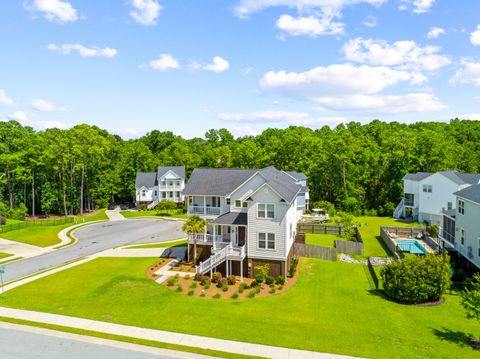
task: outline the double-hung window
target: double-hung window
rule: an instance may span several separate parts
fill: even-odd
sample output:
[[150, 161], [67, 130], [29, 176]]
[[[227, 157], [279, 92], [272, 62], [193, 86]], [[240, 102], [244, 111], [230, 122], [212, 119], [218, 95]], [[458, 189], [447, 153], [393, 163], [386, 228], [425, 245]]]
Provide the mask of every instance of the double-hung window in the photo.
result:
[[465, 241], [465, 231], [462, 227], [461, 232], [461, 236], [460, 241], [461, 239], [461, 245], [464, 245]]
[[276, 234], [272, 233], [259, 232], [258, 235], [258, 248], [261, 249], [267, 249], [274, 250], [275, 248], [275, 235]]
[[261, 204], [260, 202], [257, 206], [257, 217], [260, 218], [268, 218], [272, 219], [275, 218], [275, 208], [274, 204]]
[[463, 215], [465, 214], [465, 202], [462, 200], [458, 200], [458, 212]]
[[432, 193], [432, 185], [424, 184], [423, 187], [423, 192], [430, 193]]
[[235, 200], [235, 208], [247, 208], [248, 206], [248, 202], [243, 202], [240, 200]]

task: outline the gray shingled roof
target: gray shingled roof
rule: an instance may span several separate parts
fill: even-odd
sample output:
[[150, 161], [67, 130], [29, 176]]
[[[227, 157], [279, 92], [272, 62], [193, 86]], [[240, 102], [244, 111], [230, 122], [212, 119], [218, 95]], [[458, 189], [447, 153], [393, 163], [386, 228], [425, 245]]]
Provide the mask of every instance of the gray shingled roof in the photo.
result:
[[228, 195], [232, 192], [254, 174], [258, 170], [246, 169], [227, 169], [205, 168], [198, 168], [194, 169], [184, 190], [184, 195], [203, 195], [224, 196]]
[[478, 184], [480, 180], [480, 174], [464, 173], [456, 171], [442, 171], [444, 172], [439, 172], [441, 173], [446, 177], [450, 179], [457, 184], [461, 185], [466, 184]]
[[212, 220], [208, 222], [214, 224], [233, 225], [247, 225], [247, 213], [233, 212], [229, 212], [220, 216], [213, 220]]
[[407, 173], [403, 178], [404, 180], [408, 180], [419, 181], [424, 179], [428, 177], [434, 173], [422, 172], [418, 172], [416, 173]]
[[476, 184], [456, 192], [455, 191], [454, 195], [461, 197], [480, 204], [480, 184]]
[[289, 171], [283, 171], [286, 173], [297, 180], [306, 180], [307, 178], [307, 177], [303, 172]]
[[136, 180], [135, 185], [136, 188], [140, 188], [143, 186], [149, 188], [153, 187], [158, 184], [157, 183], [157, 173], [155, 172], [138, 172], [136, 176]]
[[267, 183], [286, 201], [291, 202], [295, 197], [297, 193], [301, 190], [303, 186], [295, 184], [287, 174], [283, 172], [278, 170], [274, 166], [270, 167], [267, 167], [258, 171], [265, 178]]
[[169, 171], [171, 170], [172, 171], [176, 174], [180, 176], [181, 178], [185, 179], [185, 167], [183, 166], [159, 166], [157, 170], [157, 173], [158, 179], [160, 178]]

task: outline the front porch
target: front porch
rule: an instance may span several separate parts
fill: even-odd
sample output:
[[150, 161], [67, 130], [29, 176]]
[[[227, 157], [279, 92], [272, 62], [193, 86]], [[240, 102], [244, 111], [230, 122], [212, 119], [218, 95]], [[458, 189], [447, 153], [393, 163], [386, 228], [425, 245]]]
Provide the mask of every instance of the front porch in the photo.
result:
[[214, 196], [190, 196], [188, 199], [188, 214], [191, 215], [212, 216], [216, 216], [220, 215], [221, 211], [220, 197]]

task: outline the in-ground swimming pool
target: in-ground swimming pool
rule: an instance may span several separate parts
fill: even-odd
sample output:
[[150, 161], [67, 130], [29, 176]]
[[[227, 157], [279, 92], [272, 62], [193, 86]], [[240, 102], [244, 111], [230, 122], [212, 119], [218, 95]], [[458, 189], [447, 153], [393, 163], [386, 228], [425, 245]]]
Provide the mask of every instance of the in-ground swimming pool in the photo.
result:
[[429, 252], [416, 240], [396, 240], [396, 244], [397, 244], [401, 251], [416, 254], [425, 254]]

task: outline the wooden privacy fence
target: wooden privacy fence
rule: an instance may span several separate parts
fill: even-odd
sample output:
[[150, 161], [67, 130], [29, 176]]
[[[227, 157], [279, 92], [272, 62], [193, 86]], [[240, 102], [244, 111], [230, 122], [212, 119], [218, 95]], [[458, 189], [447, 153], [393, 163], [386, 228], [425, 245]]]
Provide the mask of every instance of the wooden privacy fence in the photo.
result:
[[308, 222], [299, 222], [297, 226], [297, 232], [300, 233], [324, 234], [330, 234], [343, 235], [343, 228], [338, 225], [327, 225], [318, 223]]
[[17, 223], [4, 225], [0, 226], [0, 233], [4, 233], [24, 228], [32, 226], [53, 226], [66, 224], [75, 222], [76, 218], [72, 217], [66, 218], [60, 218], [40, 220], [23, 221]]
[[331, 248], [327, 247], [310, 245], [306, 244], [298, 243], [294, 243], [294, 250], [295, 256], [298, 256], [314, 258], [318, 258], [326, 260], [336, 261], [337, 252], [335, 248]]
[[397, 227], [381, 226], [380, 231], [381, 237], [383, 241], [387, 246], [393, 255], [396, 260], [401, 258], [397, 245], [394, 239], [401, 238], [401, 239], [412, 238], [416, 238], [418, 234], [422, 234], [424, 240], [428, 238], [427, 234], [424, 228], [418, 227], [410, 227], [412, 228], [404, 227]]
[[340, 253], [353, 254], [363, 255], [363, 243], [341, 240], [335, 240], [334, 243], [336, 251]]

